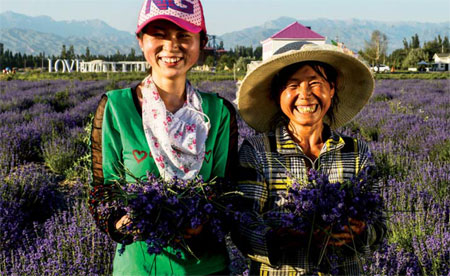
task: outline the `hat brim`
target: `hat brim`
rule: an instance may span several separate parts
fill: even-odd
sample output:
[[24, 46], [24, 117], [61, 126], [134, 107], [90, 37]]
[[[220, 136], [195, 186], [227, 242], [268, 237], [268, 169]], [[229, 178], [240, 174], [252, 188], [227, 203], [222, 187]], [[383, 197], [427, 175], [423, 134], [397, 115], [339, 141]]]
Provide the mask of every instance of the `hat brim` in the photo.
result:
[[[138, 34], [150, 23], [157, 20], [166, 20], [171, 22], [175, 24], [181, 28], [189, 32], [194, 33], [200, 33], [203, 29], [204, 28], [195, 25], [180, 18], [168, 15], [158, 15], [150, 18], [143, 23], [136, 29], [135, 33]], [[206, 30], [204, 30], [205, 32], [206, 34]]]
[[326, 115], [323, 119], [325, 123], [329, 124], [331, 128], [335, 129], [350, 121], [364, 106], [370, 98], [374, 87], [374, 80], [371, 72], [367, 65], [356, 58], [343, 52], [336, 47], [335, 48], [322, 45], [315, 45], [311, 47], [307, 46], [299, 50], [294, 50], [274, 56], [265, 61], [247, 74], [242, 83], [239, 89], [238, 96], [238, 107], [240, 115], [247, 124], [259, 132], [264, 132], [269, 131], [271, 127], [271, 123], [280, 110], [279, 106], [270, 96], [271, 84], [274, 77], [280, 70], [289, 65], [300, 62], [307, 61], [319, 61], [331, 65], [337, 72], [337, 91], [339, 98], [339, 104], [334, 107], [334, 121], [330, 123], [330, 119]]

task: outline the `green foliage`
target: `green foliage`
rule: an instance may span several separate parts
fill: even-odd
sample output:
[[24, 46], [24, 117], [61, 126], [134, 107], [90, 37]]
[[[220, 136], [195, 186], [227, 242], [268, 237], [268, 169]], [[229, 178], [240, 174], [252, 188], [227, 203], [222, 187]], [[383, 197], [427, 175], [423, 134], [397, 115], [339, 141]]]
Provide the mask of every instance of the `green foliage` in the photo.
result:
[[401, 178], [401, 176], [405, 174], [408, 170], [408, 165], [404, 164], [404, 160], [398, 155], [391, 153], [386, 152], [375, 155], [375, 162], [378, 174], [381, 178], [386, 179], [398, 177]]
[[371, 99], [372, 101], [377, 102], [385, 102], [393, 99], [393, 96], [388, 94], [378, 94], [374, 96]]
[[428, 61], [428, 56], [426, 52], [423, 49], [419, 48], [413, 48], [415, 49], [411, 49], [406, 57], [403, 62], [402, 65], [403, 68], [416, 67], [418, 66], [418, 62], [423, 61]]
[[[66, 80], [102, 80], [109, 79], [113, 82], [126, 81], [132, 82], [136, 81], [140, 81], [146, 77], [148, 73], [146, 72], [130, 72], [124, 73], [120, 72], [112, 73], [83, 73], [79, 72], [65, 73], [40, 73], [40, 71], [32, 71], [30, 72], [12, 75], [0, 75], [0, 81], [17, 80], [27, 80], [32, 81], [65, 79]], [[379, 73], [374, 75], [375, 79], [450, 79], [450, 72], [437, 72], [421, 73], [409, 72], [405, 72], [391, 73]], [[232, 72], [189, 72], [188, 75], [189, 80], [194, 83], [205, 80], [213, 81], [228, 80], [234, 80], [234, 76]], [[245, 74], [244, 70], [237, 72], [237, 79], [242, 79]], [[115, 87], [115, 85], [111, 83], [111, 87]]]
[[379, 137], [379, 130], [378, 126], [366, 126], [362, 127], [361, 125], [354, 121], [352, 121], [347, 126], [353, 134], [354, 135], [358, 135], [358, 134], [363, 137], [366, 141], [378, 141]]
[[245, 71], [247, 70], [247, 66], [253, 59], [249, 57], [239, 57], [239, 58], [236, 63], [236, 70], [241, 71]]
[[374, 78], [378, 80], [381, 79], [431, 79], [429, 80], [436, 79], [450, 79], [450, 72], [426, 72], [422, 73], [412, 72], [399, 72], [395, 73], [383, 73], [375, 74]]
[[380, 64], [385, 58], [386, 60], [386, 55], [388, 44], [388, 40], [386, 35], [382, 33], [378, 30], [376, 30], [372, 32], [372, 33], [370, 41], [366, 41], [364, 50], [361, 53], [364, 59], [368, 61], [371, 64]]
[[[90, 178], [91, 171], [92, 165], [91, 167], [92, 162], [90, 157], [90, 151], [86, 151], [84, 155], [80, 156], [76, 159], [71, 167], [65, 171], [66, 179], [72, 180], [79, 179], [83, 183], [88, 183]], [[90, 114], [88, 122], [84, 128], [84, 132], [79, 136], [75, 138], [80, 144], [86, 148], [89, 148], [90, 144], [90, 140], [91, 132], [92, 128], [93, 114]]]
[[61, 112], [65, 110], [70, 107], [69, 102], [68, 104], [69, 96], [69, 89], [71, 88], [66, 88], [65, 90], [61, 91], [55, 93], [53, 98], [50, 102], [50, 103], [56, 112]]
[[411, 37], [411, 43], [409, 47], [410, 48], [415, 49], [420, 48], [420, 42], [417, 32], [415, 35]]
[[227, 70], [225, 69], [232, 70], [233, 68], [233, 64], [235, 63], [236, 59], [233, 57], [227, 54], [223, 54], [219, 59], [217, 66], [217, 69], [220, 70]]
[[[234, 80], [234, 76], [233, 72], [225, 72], [221, 71], [223, 72], [218, 72], [214, 73], [210, 72], [192, 72], [188, 73], [188, 78], [191, 83], [195, 85], [196, 85], [203, 81], [217, 81], [230, 80]], [[245, 72], [241, 71], [237, 72], [236, 73], [236, 77], [237, 79], [241, 79], [245, 76]]]
[[430, 160], [445, 162], [450, 162], [450, 140], [445, 140], [440, 143], [435, 145], [433, 149], [430, 153]]
[[397, 49], [393, 51], [389, 57], [389, 60], [392, 65], [396, 68], [398, 68], [402, 67], [403, 62], [406, 57], [408, 54], [408, 50], [406, 49]]
[[113, 78], [110, 82], [110, 83], [106, 85], [104, 90], [107, 91], [116, 90], [120, 88], [118, 84], [117, 85], [117, 81], [116, 78]]
[[0, 81], [16, 79], [14, 80], [27, 80], [31, 81], [50, 80], [102, 80], [109, 79], [117, 81], [135, 81], [144, 79], [148, 73], [146, 72], [129, 72], [125, 73], [119, 72], [114, 73], [94, 72], [87, 72], [83, 73], [79, 72], [65, 73], [60, 72], [56, 73], [47, 73], [49, 72], [42, 73], [39, 71], [32, 71], [13, 75], [0, 75]]
[[83, 137], [76, 136], [74, 137], [69, 134], [61, 134], [54, 131], [49, 140], [43, 142], [41, 146], [45, 165], [54, 173], [62, 175], [66, 175], [66, 172], [73, 167], [74, 163], [81, 157], [80, 154], [86, 151], [86, 145], [83, 140]]
[[65, 46], [63, 43], [61, 52], [60, 57], [62, 59], [66, 59], [67, 57], [66, 44]]
[[[446, 53], [450, 52], [450, 44], [448, 36], [446, 36], [443, 38], [439, 35], [431, 41], [424, 41], [422, 49], [420, 46], [420, 40], [417, 34], [414, 35], [409, 42], [405, 37], [403, 40], [404, 48], [394, 50], [389, 57], [389, 62], [396, 68], [401, 68], [405, 69], [409, 67], [417, 67], [417, 62], [423, 60], [427, 62], [432, 61], [434, 54], [439, 53]], [[408, 60], [405, 59], [409, 56]]]
[[204, 63], [206, 65], [210, 67], [213, 67], [214, 65], [214, 57], [210, 55], [210, 56], [207, 57]]

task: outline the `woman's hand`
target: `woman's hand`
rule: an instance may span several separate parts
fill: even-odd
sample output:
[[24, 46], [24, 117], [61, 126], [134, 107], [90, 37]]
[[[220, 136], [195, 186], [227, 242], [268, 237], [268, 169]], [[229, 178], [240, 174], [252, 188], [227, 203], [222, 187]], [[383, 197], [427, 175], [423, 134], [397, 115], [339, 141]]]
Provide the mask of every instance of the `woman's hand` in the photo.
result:
[[185, 230], [184, 239], [189, 239], [200, 234], [202, 232], [204, 224], [200, 224], [197, 228], [188, 228]]
[[342, 246], [351, 242], [356, 238], [354, 237], [362, 234], [366, 228], [366, 222], [350, 218], [348, 219], [349, 225], [344, 226], [342, 232], [334, 233], [326, 233], [330, 228], [330, 227], [325, 228], [325, 232], [319, 230], [314, 233], [316, 239], [323, 242], [326, 238], [328, 240], [327, 245]]
[[131, 222], [131, 220], [128, 214], [123, 216], [122, 217], [122, 218], [116, 222], [115, 226], [117, 230], [118, 231], [123, 234], [128, 234], [137, 235], [141, 232], [138, 230], [133, 231], [131, 232], [127, 231], [127, 227]]
[[127, 215], [123, 215], [121, 219], [117, 221], [115, 225], [117, 231], [118, 230], [119, 232], [123, 232], [123, 231], [127, 225], [129, 225], [131, 222], [130, 217]]
[[[183, 239], [187, 240], [192, 238], [198, 235], [202, 232], [204, 223], [195, 228], [187, 228], [186, 227], [185, 232], [183, 236]], [[174, 239], [175, 242], [180, 242], [180, 239]]]
[[[130, 224], [131, 222], [130, 218], [128, 215], [124, 215], [121, 219], [116, 222], [115, 226], [117, 231], [122, 232], [120, 233], [126, 234], [126, 226]], [[200, 234], [202, 232], [204, 223], [195, 228], [188, 228], [185, 230], [184, 239], [189, 239]], [[138, 233], [134, 233], [132, 234], [136, 234]]]

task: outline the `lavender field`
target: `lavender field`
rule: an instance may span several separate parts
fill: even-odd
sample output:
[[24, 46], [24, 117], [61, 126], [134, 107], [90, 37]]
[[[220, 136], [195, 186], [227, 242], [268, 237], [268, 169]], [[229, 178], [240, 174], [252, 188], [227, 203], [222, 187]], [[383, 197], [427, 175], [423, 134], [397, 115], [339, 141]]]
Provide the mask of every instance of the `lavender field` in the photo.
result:
[[[14, 81], [0, 82], [0, 275], [111, 275], [111, 266], [115, 245], [97, 229], [89, 213], [86, 202], [89, 179], [89, 144], [90, 120], [102, 93], [110, 88], [130, 86], [129, 82], [113, 83], [106, 81]], [[366, 275], [450, 275], [450, 111], [450, 80], [378, 80], [376, 90], [369, 103], [353, 122], [342, 128], [341, 132], [363, 138], [368, 141], [380, 172], [387, 212], [389, 233], [385, 241], [364, 265]], [[231, 101], [235, 99], [236, 85], [233, 81], [200, 82], [200, 90], [217, 92]], [[239, 121], [241, 140], [254, 133], [243, 122]]]

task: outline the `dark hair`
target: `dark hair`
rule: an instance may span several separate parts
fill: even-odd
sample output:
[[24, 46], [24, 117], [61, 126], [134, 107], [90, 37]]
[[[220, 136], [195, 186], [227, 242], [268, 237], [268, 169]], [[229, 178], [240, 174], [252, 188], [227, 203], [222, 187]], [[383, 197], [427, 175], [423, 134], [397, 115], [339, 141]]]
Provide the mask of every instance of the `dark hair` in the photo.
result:
[[205, 46], [206, 48], [206, 46], [208, 42], [208, 37], [206, 33], [202, 30], [200, 33], [200, 47], [201, 51]]
[[[337, 88], [337, 77], [338, 73], [333, 67], [328, 64], [322, 62], [316, 61], [304, 61], [302, 62], [295, 63], [285, 67], [278, 72], [273, 79], [271, 85], [271, 93], [270, 95], [271, 99], [278, 103], [280, 94], [285, 88], [287, 82], [295, 72], [296, 72], [302, 67], [306, 65], [310, 66], [317, 74], [323, 78], [329, 83], [330, 87], [335, 89], [335, 92], [331, 102], [331, 105], [326, 114], [330, 120], [330, 124], [335, 121], [334, 112], [337, 108], [339, 101], [338, 93]], [[272, 127], [277, 124], [281, 121], [289, 121], [286, 117], [286, 115], [280, 111], [280, 113], [276, 115], [272, 123]]]

